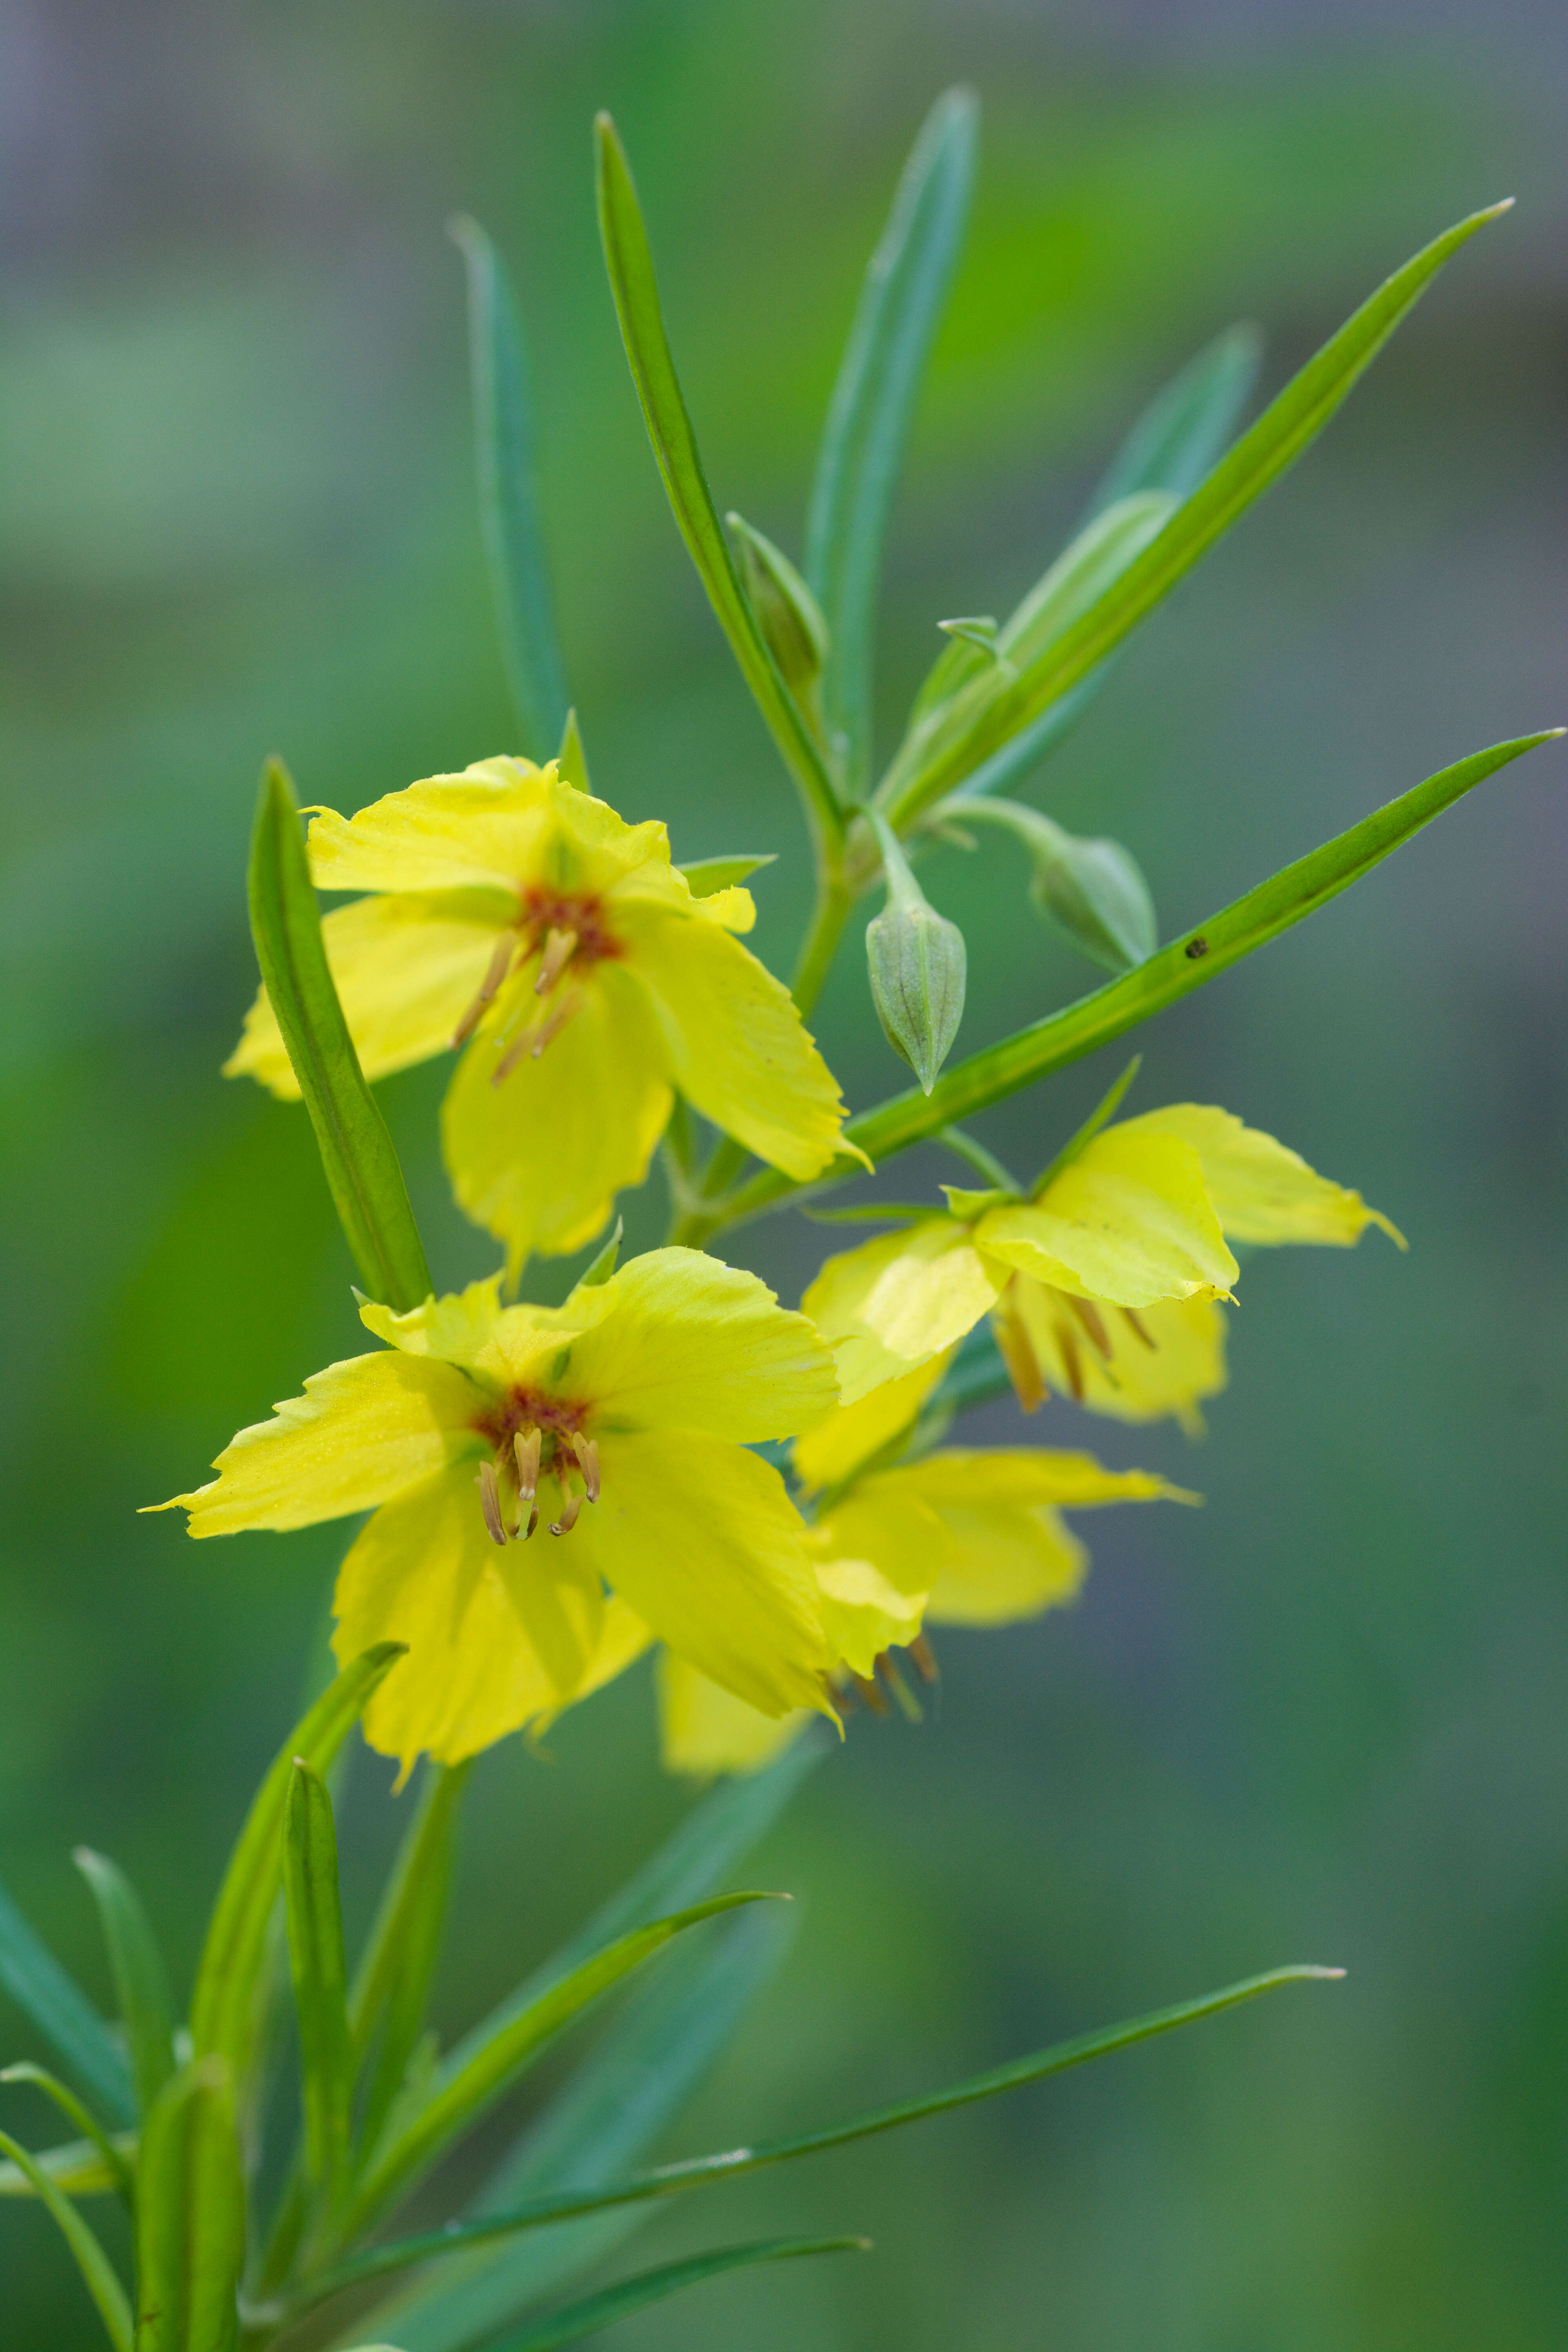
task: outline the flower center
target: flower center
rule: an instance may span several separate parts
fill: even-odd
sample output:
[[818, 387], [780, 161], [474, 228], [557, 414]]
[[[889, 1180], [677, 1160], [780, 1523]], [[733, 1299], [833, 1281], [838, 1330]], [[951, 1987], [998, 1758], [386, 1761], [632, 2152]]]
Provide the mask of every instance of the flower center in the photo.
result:
[[516, 966], [539, 959], [531, 994], [545, 1002], [539, 1021], [530, 1020], [526, 997], [493, 1039], [502, 1056], [491, 1076], [497, 1086], [526, 1057], [537, 1060], [582, 1003], [581, 991], [571, 985], [556, 992], [569, 967], [576, 976], [585, 974], [597, 962], [619, 958], [625, 950], [604, 920], [602, 903], [597, 897], [563, 893], [531, 885], [519, 890], [517, 919], [500, 935], [481, 984], [453, 1034], [453, 1048], [461, 1047], [473, 1034]]
[[548, 1522], [551, 1534], [563, 1537], [573, 1529], [584, 1502], [596, 1503], [601, 1489], [597, 1444], [582, 1428], [590, 1405], [550, 1397], [537, 1391], [516, 1386], [488, 1415], [471, 1424], [493, 1450], [479, 1466], [477, 1479], [482, 1513], [490, 1539], [501, 1547], [510, 1539], [526, 1541], [539, 1522], [538, 1490], [542, 1477], [553, 1477], [563, 1501], [560, 1519]]

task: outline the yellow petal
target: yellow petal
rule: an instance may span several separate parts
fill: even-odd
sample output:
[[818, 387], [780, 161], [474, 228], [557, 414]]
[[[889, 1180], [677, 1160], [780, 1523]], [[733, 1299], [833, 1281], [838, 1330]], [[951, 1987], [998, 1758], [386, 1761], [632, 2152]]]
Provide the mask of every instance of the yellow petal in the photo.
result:
[[948, 1540], [941, 1520], [913, 1483], [911, 1472], [900, 1469], [870, 1476], [820, 1517], [809, 1532], [810, 1548], [820, 1576], [828, 1560], [856, 1559], [872, 1563], [892, 1591], [910, 1601], [921, 1601], [935, 1582], [947, 1557]]
[[[422, 1750], [448, 1764], [477, 1752], [574, 1696], [595, 1662], [599, 1633], [580, 1562], [569, 1567], [538, 1542], [497, 1547], [486, 1533], [470, 1464], [440, 1471], [377, 1512], [355, 1541], [339, 1574], [333, 1651], [345, 1663], [372, 1643], [393, 1638], [408, 1644], [408, 1654], [380, 1686], [363, 1719], [370, 1745], [410, 1766]], [[542, 1621], [556, 1631], [576, 1603], [582, 1606], [576, 1680], [558, 1681], [533, 1636]]]
[[990, 1627], [1026, 1619], [1075, 1597], [1089, 1566], [1089, 1551], [1050, 1507], [976, 1501], [943, 1511], [953, 1539], [950, 1565], [931, 1594], [927, 1613], [930, 1622]]
[[393, 1346], [411, 1354], [433, 1357], [451, 1363], [474, 1364], [493, 1344], [496, 1328], [503, 1313], [500, 1302], [501, 1276], [498, 1274], [469, 1284], [461, 1293], [431, 1297], [416, 1308], [401, 1313], [380, 1302], [367, 1301], [361, 1305], [360, 1318], [366, 1328]]
[[938, 1215], [828, 1260], [803, 1298], [802, 1307], [836, 1350], [843, 1403], [853, 1404], [884, 1382], [897, 1379], [955, 1344], [991, 1308], [1005, 1276], [983, 1260], [963, 1223]]
[[247, 1528], [289, 1529], [374, 1507], [479, 1444], [470, 1432], [476, 1391], [461, 1374], [445, 1365], [395, 1353], [377, 1354], [337, 1362], [306, 1381], [304, 1394], [276, 1404], [272, 1422], [241, 1429], [214, 1464], [220, 1477], [197, 1491], [151, 1508], [187, 1507], [192, 1537], [219, 1536]]
[[791, 1435], [822, 1419], [837, 1401], [837, 1386], [830, 1356], [805, 1316], [781, 1308], [773, 1292], [753, 1275], [689, 1248], [668, 1247], [631, 1259], [605, 1284], [578, 1296], [597, 1316], [593, 1327], [574, 1341], [570, 1364], [559, 1373], [560, 1389], [597, 1402], [596, 1426], [605, 1428], [695, 1430], [744, 1444]]
[[[528, 1054], [498, 1085], [491, 1083], [500, 1063], [495, 1022], [487, 1022], [464, 1053], [446, 1097], [442, 1119], [445, 1156], [459, 1203], [470, 1217], [504, 1243], [513, 1273], [530, 1253], [565, 1254], [593, 1238], [609, 1216], [616, 1191], [641, 1181], [671, 1107], [667, 1056], [642, 992], [619, 964], [605, 961], [579, 982], [567, 974], [557, 992], [575, 990], [579, 1007], [536, 1059]], [[501, 1020], [519, 1017], [516, 995], [501, 999]]]
[[1086, 1508], [1129, 1501], [1169, 1500], [1192, 1505], [1201, 1498], [1158, 1475], [1139, 1469], [1110, 1470], [1087, 1452], [1037, 1448], [1002, 1449], [942, 1449], [921, 1463], [890, 1470], [867, 1482], [862, 1491], [874, 1505], [884, 1494], [913, 1496], [940, 1515], [977, 1503]]
[[1140, 1133], [1127, 1127], [1106, 1129], [1054, 1181], [1038, 1202], [998, 1208], [980, 1218], [975, 1240], [987, 1254], [1044, 1283], [1089, 1297], [1140, 1308], [1159, 1298], [1228, 1294], [1237, 1272], [1209, 1197], [1198, 1152], [1175, 1137]]
[[[483, 981], [502, 932], [516, 911], [514, 899], [496, 892], [453, 891], [365, 898], [327, 914], [321, 926], [331, 972], [363, 1069], [371, 1079], [424, 1060], [446, 1049]], [[224, 1076], [250, 1075], [281, 1099], [298, 1099], [300, 1088], [264, 990], [248, 1011], [240, 1041], [224, 1066]]]
[[1207, 1188], [1224, 1232], [1234, 1239], [1259, 1244], [1311, 1244], [1346, 1246], [1355, 1244], [1369, 1223], [1378, 1225], [1404, 1249], [1405, 1239], [1383, 1213], [1368, 1208], [1359, 1193], [1317, 1175], [1300, 1156], [1264, 1132], [1249, 1129], [1230, 1113], [1215, 1107], [1180, 1103], [1122, 1123], [1120, 1131], [1175, 1136], [1199, 1152]]
[[907, 1646], [919, 1636], [928, 1593], [904, 1593], [867, 1558], [848, 1556], [820, 1561], [817, 1570], [822, 1623], [835, 1659], [864, 1680], [872, 1680], [877, 1658], [890, 1648]]
[[699, 910], [705, 919], [736, 933], [748, 933], [753, 929], [755, 921], [755, 904], [751, 892], [742, 886], [731, 885], [690, 901], [693, 910]]
[[616, 901], [614, 920], [628, 940], [628, 956], [657, 1012], [674, 1082], [700, 1112], [757, 1155], [800, 1181], [815, 1177], [835, 1158], [844, 1113], [839, 1089], [803, 1024], [789, 992], [741, 943], [702, 912], [711, 902], [695, 901], [689, 910]]
[[1131, 1315], [1110, 1306], [1100, 1310], [1100, 1327], [1110, 1354], [1102, 1358], [1065, 1297], [1019, 1276], [1007, 1292], [1007, 1304], [1017, 1310], [1046, 1384], [1060, 1396], [1076, 1396], [1087, 1409], [1124, 1421], [1141, 1423], [1173, 1415], [1192, 1437], [1202, 1433], [1201, 1401], [1222, 1391], [1226, 1382], [1225, 1314], [1214, 1299], [1161, 1300]]
[[795, 1475], [809, 1491], [839, 1485], [912, 1427], [927, 1397], [942, 1378], [953, 1351], [948, 1350], [913, 1370], [874, 1388], [853, 1405], [839, 1407], [795, 1444], [793, 1459]]
[[828, 1662], [801, 1524], [777, 1473], [752, 1453], [706, 1434], [687, 1431], [676, 1436], [638, 1433], [600, 1438], [602, 1489], [599, 1504], [585, 1507], [562, 1549], [583, 1545], [605, 1579], [661, 1640], [710, 1679], [770, 1717], [801, 1706], [829, 1711], [818, 1679]]
[[478, 887], [517, 892], [528, 887], [600, 897], [643, 865], [668, 866], [668, 838], [661, 824], [628, 825], [606, 804], [560, 782], [552, 762], [543, 771], [524, 761], [500, 756], [457, 773], [436, 775], [384, 798], [347, 820], [330, 809], [317, 812], [308, 837], [312, 876], [319, 888], [390, 892], [441, 890]]
[[812, 1717], [806, 1710], [796, 1710], [777, 1717], [762, 1715], [667, 1650], [659, 1657], [658, 1672], [662, 1761], [668, 1771], [705, 1781], [719, 1774], [755, 1772], [780, 1752]]

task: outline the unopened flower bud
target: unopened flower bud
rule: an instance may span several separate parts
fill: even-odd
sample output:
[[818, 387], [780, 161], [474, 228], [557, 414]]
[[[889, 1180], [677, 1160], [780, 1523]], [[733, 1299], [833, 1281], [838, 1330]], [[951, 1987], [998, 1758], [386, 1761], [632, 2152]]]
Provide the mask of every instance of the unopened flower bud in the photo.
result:
[[946, 814], [962, 815], [964, 824], [989, 823], [1010, 830], [1027, 847], [1032, 864], [1031, 894], [1037, 908], [1051, 918], [1088, 957], [1114, 971], [1123, 971], [1152, 956], [1158, 945], [1157, 920], [1147, 884], [1132, 855], [1114, 839], [1075, 837], [1037, 810], [999, 797], [959, 795], [946, 804]]
[[910, 1064], [929, 1096], [962, 1020], [966, 982], [966, 950], [962, 931], [930, 906], [885, 820], [871, 814], [881, 848], [888, 896], [884, 908], [868, 926], [866, 937], [871, 993], [883, 1030], [895, 1051]]
[[758, 624], [787, 686], [816, 725], [819, 720], [818, 682], [828, 647], [828, 631], [819, 605], [797, 570], [773, 543], [733, 511], [726, 519], [734, 543], [742, 579]]

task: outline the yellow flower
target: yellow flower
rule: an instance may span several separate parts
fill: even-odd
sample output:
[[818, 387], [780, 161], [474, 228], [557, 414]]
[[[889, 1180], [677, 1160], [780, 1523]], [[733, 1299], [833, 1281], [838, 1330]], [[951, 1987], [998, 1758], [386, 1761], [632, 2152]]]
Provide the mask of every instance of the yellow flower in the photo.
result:
[[1352, 1244], [1374, 1223], [1405, 1246], [1396, 1230], [1355, 1192], [1320, 1177], [1294, 1152], [1219, 1108], [1178, 1104], [1104, 1129], [1028, 1198], [948, 1190], [950, 1214], [937, 1213], [826, 1263], [802, 1304], [834, 1349], [847, 1406], [931, 1367], [988, 1312], [1022, 1404], [1032, 1410], [1049, 1385], [1098, 1410], [1137, 1421], [1172, 1413], [1194, 1427], [1199, 1400], [1224, 1385], [1223, 1320], [1215, 1301], [1230, 1297], [1239, 1270], [1227, 1243]]
[[[447, 1161], [461, 1207], [505, 1244], [512, 1274], [531, 1252], [570, 1253], [603, 1227], [617, 1190], [641, 1181], [679, 1088], [700, 1112], [763, 1159], [802, 1181], [818, 1174], [836, 1153], [843, 1111], [837, 1087], [784, 989], [733, 936], [755, 920], [750, 893], [734, 887], [698, 898], [670, 861], [666, 828], [653, 822], [630, 826], [605, 803], [524, 761], [500, 757], [389, 795], [351, 818], [316, 812], [308, 841], [317, 887], [374, 893], [326, 916], [323, 929], [333, 975], [365, 1074], [373, 1079], [469, 1041], [447, 1094], [442, 1124]], [[251, 1074], [281, 1097], [299, 1090], [264, 992], [254, 1003], [226, 1075]]]
[[[890, 1649], [910, 1648], [924, 1673], [931, 1669], [921, 1630], [926, 1623], [992, 1627], [1027, 1619], [1076, 1595], [1088, 1567], [1088, 1550], [1062, 1520], [1062, 1511], [1122, 1501], [1198, 1500], [1152, 1473], [1108, 1471], [1086, 1453], [949, 1449], [907, 1465], [846, 1473], [846, 1484], [809, 1531], [825, 1630], [837, 1666], [870, 1693], [879, 1663]], [[695, 1777], [759, 1769], [809, 1719], [803, 1712], [772, 1721], [708, 1680], [681, 1657], [666, 1655], [660, 1672], [662, 1740], [668, 1768]], [[838, 1413], [795, 1446], [795, 1466], [809, 1485], [823, 1459], [821, 1438], [831, 1430], [838, 1463], [874, 1462], [883, 1445], [866, 1402]]]
[[406, 1643], [410, 1656], [376, 1693], [365, 1723], [372, 1744], [410, 1764], [422, 1749], [450, 1763], [587, 1695], [654, 1638], [764, 1717], [800, 1707], [831, 1711], [821, 1677], [830, 1664], [804, 1528], [780, 1477], [749, 1445], [806, 1429], [831, 1409], [837, 1392], [829, 1357], [806, 1320], [783, 1309], [759, 1279], [697, 1252], [669, 1247], [633, 1260], [603, 1285], [580, 1285], [562, 1309], [499, 1306], [499, 1276], [405, 1315], [367, 1304], [361, 1318], [391, 1349], [328, 1367], [265, 1423], [241, 1431], [217, 1460], [216, 1482], [179, 1498], [197, 1538], [252, 1528], [286, 1528], [372, 1509], [339, 1574], [335, 1648], [343, 1660], [386, 1638]]

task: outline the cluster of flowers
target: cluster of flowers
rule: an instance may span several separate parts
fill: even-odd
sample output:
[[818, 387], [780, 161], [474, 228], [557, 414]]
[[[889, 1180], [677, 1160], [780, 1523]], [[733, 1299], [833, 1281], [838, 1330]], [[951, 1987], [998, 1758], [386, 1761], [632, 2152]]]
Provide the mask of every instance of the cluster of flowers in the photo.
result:
[[[351, 819], [315, 811], [308, 847], [318, 887], [367, 893], [325, 919], [332, 973], [367, 1077], [460, 1048], [442, 1120], [446, 1157], [458, 1202], [505, 1247], [506, 1271], [405, 1314], [366, 1303], [361, 1319], [386, 1348], [330, 1366], [222, 1453], [214, 1482], [177, 1499], [197, 1538], [373, 1512], [342, 1564], [335, 1601], [340, 1660], [395, 1638], [411, 1654], [370, 1704], [366, 1736], [409, 1769], [421, 1752], [451, 1764], [585, 1697], [657, 1643], [666, 1759], [696, 1775], [757, 1766], [816, 1712], [833, 1717], [900, 1648], [928, 1674], [927, 1622], [991, 1626], [1033, 1615], [1077, 1590], [1087, 1558], [1061, 1511], [1123, 1500], [1194, 1500], [1153, 1474], [1109, 1471], [1084, 1452], [943, 1448], [931, 1400], [963, 1338], [987, 1317], [1024, 1408], [1053, 1391], [1127, 1422], [1173, 1416], [1190, 1432], [1225, 1377], [1223, 1309], [1239, 1272], [1230, 1243], [1353, 1244], [1378, 1213], [1224, 1110], [1183, 1104], [1102, 1127], [1060, 1156], [1029, 1192], [946, 1190], [947, 1209], [902, 1213], [893, 1233], [829, 1260], [792, 1313], [752, 1275], [693, 1248], [660, 1247], [607, 1273], [599, 1260], [559, 1308], [502, 1302], [531, 1255], [577, 1251], [605, 1228], [619, 1190], [642, 1181], [679, 1094], [735, 1142], [804, 1183], [844, 1152], [840, 1094], [786, 991], [740, 942], [755, 912], [743, 887], [694, 891], [657, 823], [632, 825], [549, 767], [501, 757], [388, 796]], [[286, 1097], [299, 1089], [264, 993], [228, 1066]]]

